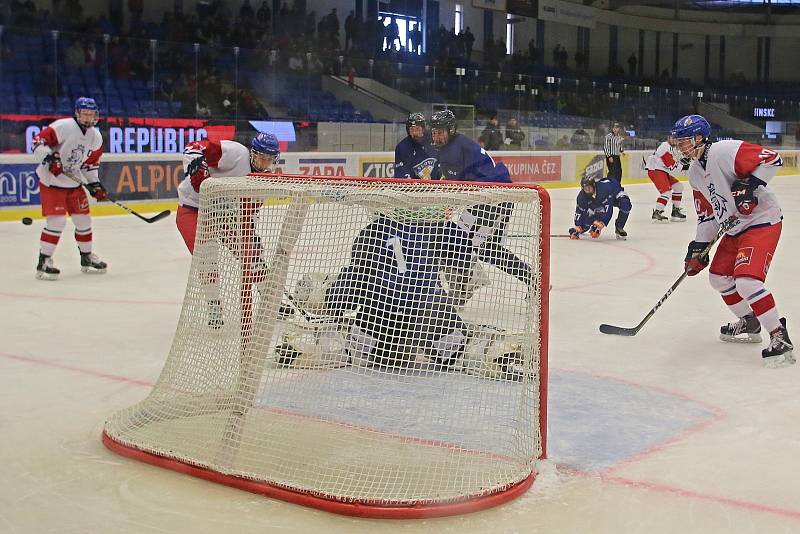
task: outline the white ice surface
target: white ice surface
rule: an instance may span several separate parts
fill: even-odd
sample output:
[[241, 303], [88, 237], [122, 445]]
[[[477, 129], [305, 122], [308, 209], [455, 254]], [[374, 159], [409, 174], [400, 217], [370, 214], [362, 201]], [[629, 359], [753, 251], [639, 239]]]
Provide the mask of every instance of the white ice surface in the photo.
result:
[[[433, 520], [385, 521], [348, 518], [265, 498], [122, 458], [103, 448], [99, 435], [106, 416], [143, 398], [160, 372], [176, 327], [190, 260], [171, 218], [149, 226], [128, 215], [94, 219], [96, 251], [110, 266], [106, 276], [87, 276], [79, 272], [78, 254], [68, 225], [54, 259], [63, 276], [54, 284], [33, 279], [41, 220], [29, 227], [14, 222], [0, 225], [0, 533], [43, 533], [392, 532], [759, 533], [800, 532], [800, 366], [769, 371], [760, 365], [760, 346], [724, 344], [717, 339], [719, 325], [732, 319], [704, 275], [686, 280], [638, 335], [629, 339], [599, 334], [600, 322], [633, 327], [679, 275], [686, 244], [693, 237], [694, 221], [656, 225], [649, 222], [656, 191], [647, 184], [626, 186], [634, 204], [627, 243], [616, 241], [608, 230], [599, 241], [552, 240], [550, 457], [530, 492], [502, 507], [466, 516]], [[800, 236], [800, 184], [797, 176], [776, 178], [773, 183], [784, 208], [785, 228], [768, 280], [781, 313], [788, 318], [790, 335], [800, 340], [800, 290], [797, 282]], [[553, 189], [553, 233], [562, 235], [571, 224], [576, 189]]]

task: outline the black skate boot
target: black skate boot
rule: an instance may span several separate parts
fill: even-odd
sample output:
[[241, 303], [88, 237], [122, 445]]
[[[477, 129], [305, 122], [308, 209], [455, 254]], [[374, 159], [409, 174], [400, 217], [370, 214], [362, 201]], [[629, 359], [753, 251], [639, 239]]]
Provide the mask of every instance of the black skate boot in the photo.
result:
[[616, 239], [621, 240], [626, 240], [628, 235], [626, 231], [622, 228], [616, 227], [615, 230], [615, 235]]
[[671, 214], [671, 221], [676, 222], [685, 222], [687, 218], [686, 216], [680, 208], [673, 206]]
[[221, 303], [220, 299], [212, 299], [208, 301], [208, 326], [215, 330], [220, 328], [224, 325], [223, 314]]
[[59, 269], [55, 268], [51, 257], [40, 253], [36, 271], [36, 279], [40, 280], [51, 281], [57, 280], [60, 273]]
[[771, 368], [776, 368], [785, 367], [794, 364], [795, 360], [792, 353], [793, 347], [788, 335], [785, 318], [780, 319], [781, 326], [770, 333], [770, 343], [767, 348], [762, 350], [762, 358], [766, 367]]
[[759, 343], [763, 340], [760, 335], [761, 327], [759, 322], [754, 314], [749, 314], [735, 322], [725, 325], [720, 328], [720, 338], [722, 341], [739, 343]]
[[107, 270], [107, 264], [99, 259], [97, 255], [93, 253], [85, 253], [81, 252], [80, 255], [81, 270], [83, 273], [94, 274], [105, 274]]
[[665, 216], [663, 210], [654, 209], [651, 218], [653, 222], [660, 223], [665, 223], [669, 222], [669, 217]]

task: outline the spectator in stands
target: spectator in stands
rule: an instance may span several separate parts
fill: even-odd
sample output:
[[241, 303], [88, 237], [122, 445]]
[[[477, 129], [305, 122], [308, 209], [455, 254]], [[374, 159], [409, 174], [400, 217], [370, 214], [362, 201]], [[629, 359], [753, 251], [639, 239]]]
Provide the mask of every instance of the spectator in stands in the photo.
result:
[[345, 35], [345, 50], [349, 50], [350, 46], [352, 43], [356, 25], [356, 20], [353, 9], [351, 10], [346, 18], [344, 25]]
[[263, 0], [261, 5], [258, 10], [256, 14], [256, 18], [263, 30], [269, 27], [271, 22], [271, 10], [266, 0]]
[[475, 38], [468, 25], [466, 29], [463, 33], [462, 36], [465, 48], [465, 57], [467, 61], [471, 61], [471, 57], [473, 49]]
[[484, 149], [489, 150], [499, 150], [501, 145], [503, 142], [503, 136], [499, 127], [499, 123], [495, 114], [489, 120], [479, 138], [479, 142]]
[[578, 129], [576, 129], [572, 136], [570, 140], [570, 144], [573, 149], [578, 150], [589, 150], [590, 135], [583, 129], [582, 125], [579, 125]]
[[294, 52], [290, 57], [288, 61], [288, 68], [295, 72], [299, 72], [303, 70], [303, 61], [300, 56], [299, 52]]
[[513, 150], [518, 150], [522, 149], [522, 145], [525, 138], [525, 134], [519, 126], [516, 117], [511, 117], [508, 121], [505, 130], [505, 135], [504, 142], [507, 148]]
[[562, 150], [566, 150], [570, 149], [570, 141], [567, 135], [563, 135], [563, 136], [559, 138], [556, 144], [556, 149]]
[[82, 67], [85, 63], [85, 54], [82, 44], [77, 40], [73, 40], [71, 44], [67, 48], [64, 53], [64, 62], [66, 66], [76, 68]]
[[638, 61], [637, 60], [635, 53], [631, 53], [627, 61], [629, 68], [629, 72], [631, 77], [635, 77], [637, 74], [636, 69]]

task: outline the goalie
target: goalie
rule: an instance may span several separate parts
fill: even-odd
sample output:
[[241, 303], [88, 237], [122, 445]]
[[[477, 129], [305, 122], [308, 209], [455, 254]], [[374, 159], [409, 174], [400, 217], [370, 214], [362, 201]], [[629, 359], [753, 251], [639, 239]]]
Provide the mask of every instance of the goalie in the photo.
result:
[[[447, 229], [437, 224], [409, 224], [381, 215], [362, 230], [352, 245], [350, 263], [334, 275], [307, 274], [298, 284], [293, 300], [306, 316], [313, 313], [328, 316], [341, 325], [345, 353], [351, 365], [376, 366], [391, 370], [418, 368], [433, 370], [455, 369], [492, 379], [519, 380], [524, 376], [524, 363], [531, 347], [517, 336], [508, 335], [495, 328], [468, 324], [461, 318], [440, 282], [438, 244], [449, 235]], [[302, 352], [285, 344], [279, 350], [282, 364], [313, 361], [314, 355], [305, 354], [315, 348], [306, 346]]]

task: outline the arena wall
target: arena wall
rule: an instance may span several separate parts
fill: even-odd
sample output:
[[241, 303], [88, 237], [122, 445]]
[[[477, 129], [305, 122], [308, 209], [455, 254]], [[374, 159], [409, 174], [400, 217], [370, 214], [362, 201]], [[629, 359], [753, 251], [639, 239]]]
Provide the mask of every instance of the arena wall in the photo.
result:
[[[140, 211], [155, 211], [175, 208], [177, 201], [177, 186], [183, 178], [181, 154], [108, 154], [103, 157], [100, 172], [101, 180], [112, 195], [133, 205]], [[495, 151], [490, 154], [498, 161], [505, 163], [517, 183], [538, 183], [547, 187], [576, 187], [582, 170], [597, 153], [596, 151]], [[394, 152], [294, 152], [281, 154], [278, 171], [288, 174], [331, 176], [362, 176], [380, 178], [393, 178]], [[40, 217], [38, 180], [34, 172], [36, 163], [32, 155], [0, 155], [0, 220], [16, 220], [22, 217]], [[648, 182], [642, 161], [651, 151], [628, 151], [623, 157], [623, 184]], [[785, 164], [780, 174], [800, 174], [800, 150], [780, 150]], [[109, 203], [93, 204], [93, 213], [97, 215], [123, 214], [119, 208]]]

